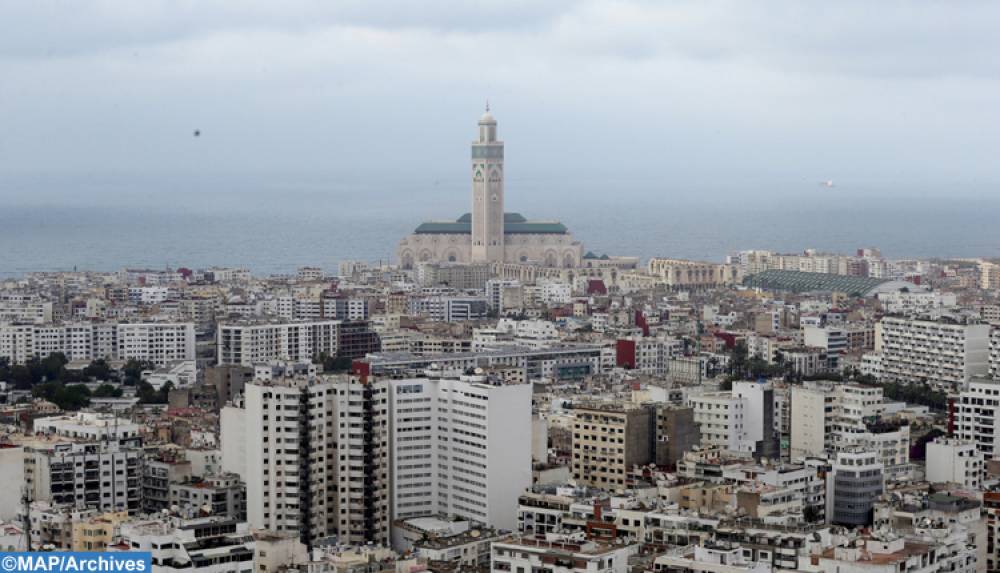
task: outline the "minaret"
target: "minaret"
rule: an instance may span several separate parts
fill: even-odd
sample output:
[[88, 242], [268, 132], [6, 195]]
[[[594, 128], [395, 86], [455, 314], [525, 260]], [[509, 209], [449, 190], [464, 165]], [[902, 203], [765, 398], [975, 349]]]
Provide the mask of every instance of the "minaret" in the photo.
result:
[[473, 180], [472, 193], [471, 261], [476, 262], [504, 261], [504, 206], [503, 163], [504, 150], [503, 142], [497, 140], [497, 124], [490, 112], [488, 101], [486, 111], [479, 120], [479, 139], [471, 144], [472, 175]]

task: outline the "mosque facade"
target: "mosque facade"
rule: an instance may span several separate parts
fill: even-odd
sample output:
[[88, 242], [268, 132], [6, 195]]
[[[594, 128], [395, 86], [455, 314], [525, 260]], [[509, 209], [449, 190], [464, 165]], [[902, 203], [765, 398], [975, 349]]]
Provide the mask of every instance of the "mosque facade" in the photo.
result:
[[471, 160], [472, 198], [471, 211], [454, 220], [430, 221], [420, 224], [413, 233], [400, 241], [397, 251], [398, 261], [403, 268], [413, 268], [421, 262], [444, 263], [508, 263], [531, 264], [554, 268], [573, 268], [582, 264], [583, 247], [561, 222], [553, 220], [527, 220], [522, 214], [504, 211], [504, 143], [497, 139], [497, 123], [488, 108], [478, 123], [478, 139], [471, 144]]

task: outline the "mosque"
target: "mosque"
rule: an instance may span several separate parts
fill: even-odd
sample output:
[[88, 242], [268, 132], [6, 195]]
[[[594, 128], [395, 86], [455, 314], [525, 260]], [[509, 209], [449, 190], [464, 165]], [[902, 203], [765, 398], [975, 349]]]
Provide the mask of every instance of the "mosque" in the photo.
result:
[[413, 233], [400, 241], [396, 255], [402, 267], [409, 269], [421, 262], [490, 263], [512, 263], [531, 264], [553, 268], [573, 268], [580, 265], [583, 255], [583, 247], [558, 220], [529, 220], [520, 214], [504, 212], [504, 143], [497, 139], [497, 123], [487, 106], [486, 111], [478, 123], [478, 139], [471, 144], [472, 211], [454, 220], [432, 221], [421, 223]]

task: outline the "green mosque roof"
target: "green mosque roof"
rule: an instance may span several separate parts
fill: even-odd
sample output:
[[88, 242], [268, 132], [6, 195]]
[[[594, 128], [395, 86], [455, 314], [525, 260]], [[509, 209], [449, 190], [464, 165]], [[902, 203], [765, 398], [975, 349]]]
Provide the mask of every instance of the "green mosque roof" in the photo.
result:
[[[557, 221], [529, 221], [522, 215], [518, 213], [504, 213], [504, 228], [505, 234], [567, 234], [568, 230], [563, 224]], [[454, 222], [446, 221], [435, 221], [422, 223], [415, 230], [415, 234], [471, 234], [471, 226], [472, 218], [471, 213], [465, 213]]]

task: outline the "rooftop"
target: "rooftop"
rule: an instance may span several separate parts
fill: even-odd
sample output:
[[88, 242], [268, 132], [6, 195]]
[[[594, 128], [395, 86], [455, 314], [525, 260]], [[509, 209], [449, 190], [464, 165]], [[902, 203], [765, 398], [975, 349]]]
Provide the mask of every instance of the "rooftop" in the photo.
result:
[[[504, 234], [567, 234], [568, 230], [563, 224], [557, 221], [530, 221], [518, 213], [504, 213]], [[429, 221], [418, 226], [414, 232], [418, 234], [471, 234], [472, 218], [470, 213], [466, 213], [454, 221]]]
[[833, 274], [771, 269], [748, 276], [744, 280], [744, 285], [771, 290], [798, 292], [821, 291], [834, 291], [845, 292], [851, 295], [866, 296], [882, 284], [889, 282], [887, 279]]

